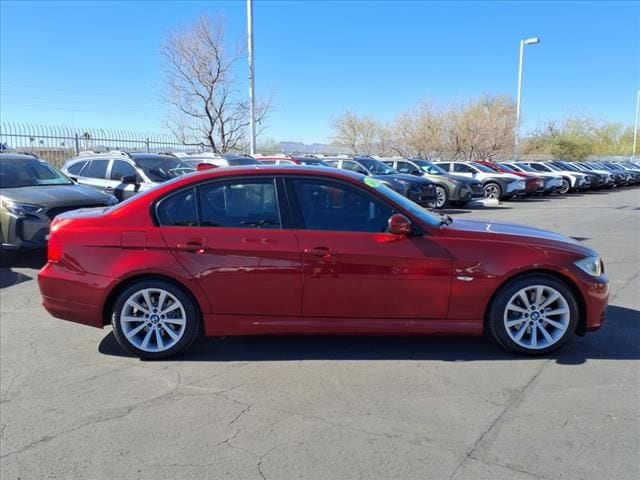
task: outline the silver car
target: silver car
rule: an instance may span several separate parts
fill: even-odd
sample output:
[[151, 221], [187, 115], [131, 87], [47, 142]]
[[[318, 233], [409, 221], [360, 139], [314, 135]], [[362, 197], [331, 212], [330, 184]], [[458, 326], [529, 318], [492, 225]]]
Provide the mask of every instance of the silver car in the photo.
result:
[[144, 153], [130, 153], [119, 151], [111, 151], [103, 153], [87, 152], [81, 152], [78, 157], [68, 160], [63, 167], [62, 171], [81, 185], [85, 185], [115, 196], [120, 202], [140, 192], [145, 191], [161, 183], [184, 174], [196, 171], [193, 167], [172, 154]]

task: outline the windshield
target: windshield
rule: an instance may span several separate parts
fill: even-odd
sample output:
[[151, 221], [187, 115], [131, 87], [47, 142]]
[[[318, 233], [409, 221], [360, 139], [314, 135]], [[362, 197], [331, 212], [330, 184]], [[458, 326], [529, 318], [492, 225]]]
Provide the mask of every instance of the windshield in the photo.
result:
[[422, 160], [412, 160], [417, 165], [424, 171], [430, 174], [437, 175], [445, 175], [448, 173], [440, 167], [428, 161]]
[[482, 164], [472, 162], [473, 167], [474, 167], [483, 172], [488, 173], [496, 173], [495, 170], [492, 169]]
[[578, 169], [574, 166], [570, 164], [563, 162], [558, 162], [558, 165], [563, 168], [570, 171], [578, 171]]
[[500, 166], [501, 169], [507, 172], [512, 173], [517, 173], [517, 171], [513, 168], [503, 163], [501, 163]]
[[527, 165], [519, 163], [514, 164], [521, 170], [524, 171], [528, 172], [539, 173], [538, 171]]
[[330, 165], [323, 161], [318, 159], [308, 158], [304, 158], [302, 159], [298, 159], [299, 163], [304, 165], [315, 166], [331, 167]]
[[156, 182], [163, 182], [194, 171], [194, 168], [185, 162], [177, 158], [161, 155], [135, 159], [136, 164], [141, 168], [151, 181]]
[[358, 158], [357, 161], [365, 167], [371, 174], [376, 175], [385, 175], [398, 174], [399, 172], [379, 161], [374, 159], [366, 159]]
[[399, 205], [404, 209], [409, 212], [423, 222], [432, 226], [438, 226], [443, 224], [442, 216], [436, 215], [423, 208], [411, 200], [385, 185], [370, 177], [364, 177], [363, 181], [366, 185], [376, 190], [395, 203]]
[[35, 159], [31, 160], [0, 160], [0, 188], [12, 188], [32, 186], [65, 185], [70, 185], [74, 183], [58, 170], [45, 162]]
[[241, 157], [237, 158], [228, 158], [227, 161], [230, 167], [231, 166], [254, 165], [260, 164], [261, 163], [252, 158], [244, 157]]

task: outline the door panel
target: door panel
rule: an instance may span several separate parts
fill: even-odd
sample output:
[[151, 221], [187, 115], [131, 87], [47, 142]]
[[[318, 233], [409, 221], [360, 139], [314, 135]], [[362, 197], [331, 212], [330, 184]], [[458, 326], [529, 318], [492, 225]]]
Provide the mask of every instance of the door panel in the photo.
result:
[[301, 258], [295, 233], [290, 230], [261, 229], [255, 228], [160, 227], [164, 238], [177, 259], [189, 273], [198, 279], [208, 298], [214, 313], [222, 314], [300, 316], [302, 291]]
[[450, 291], [450, 258], [445, 250], [423, 236], [407, 237], [386, 233], [389, 218], [394, 212], [393, 208], [360, 187], [324, 179], [295, 179], [287, 184], [293, 191], [289, 197], [296, 200], [293, 206], [299, 228], [296, 232], [303, 262], [303, 313], [305, 317], [380, 318], [417, 319], [446, 318]]
[[215, 314], [277, 316], [301, 316], [302, 289], [301, 258], [294, 230], [282, 230], [281, 219], [287, 215], [281, 215], [274, 178], [244, 179], [214, 182], [181, 191], [162, 200], [157, 209], [162, 233], [168, 246], [185, 269], [199, 281], [209, 300]]
[[300, 230], [297, 234], [303, 258], [303, 315], [313, 317], [442, 319], [447, 317], [451, 278], [450, 273], [451, 265], [449, 253], [425, 237], [402, 237], [386, 233], [331, 232]]

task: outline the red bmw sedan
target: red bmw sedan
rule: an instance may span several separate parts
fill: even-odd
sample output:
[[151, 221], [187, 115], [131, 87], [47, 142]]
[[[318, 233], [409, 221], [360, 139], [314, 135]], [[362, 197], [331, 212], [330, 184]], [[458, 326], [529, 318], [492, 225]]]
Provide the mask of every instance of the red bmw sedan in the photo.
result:
[[429, 212], [374, 179], [346, 171], [308, 167], [243, 166], [209, 170], [182, 176], [112, 207], [71, 212], [56, 217], [51, 228], [47, 263], [38, 276], [44, 307], [55, 317], [99, 328], [111, 323], [116, 340], [129, 352], [142, 358], [155, 359], [173, 356], [185, 351], [201, 331], [210, 336], [269, 334], [437, 334], [481, 335], [487, 329], [504, 348], [524, 354], [543, 355], [557, 348], [575, 335], [600, 328], [610, 291], [600, 258], [593, 250], [558, 234], [514, 224], [455, 219]]

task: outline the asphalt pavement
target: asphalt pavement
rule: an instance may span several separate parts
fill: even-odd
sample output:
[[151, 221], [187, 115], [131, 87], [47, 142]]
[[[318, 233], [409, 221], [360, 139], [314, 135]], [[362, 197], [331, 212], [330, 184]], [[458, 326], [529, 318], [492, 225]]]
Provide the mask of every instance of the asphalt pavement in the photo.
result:
[[41, 307], [36, 281], [41, 256], [19, 257], [10, 268], [0, 268], [0, 477], [4, 480], [53, 478], [64, 479], [452, 479], [640, 479], [640, 188], [509, 202], [495, 208], [447, 210], [453, 218], [485, 218], [518, 222], [558, 231], [599, 250], [613, 287], [606, 325], [598, 332], [574, 339], [560, 351], [540, 360], [509, 355], [488, 338], [420, 337], [241, 337], [201, 341], [187, 355], [174, 361], [144, 362], [128, 356], [117, 346], [110, 329], [99, 330], [54, 319]]

